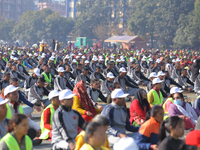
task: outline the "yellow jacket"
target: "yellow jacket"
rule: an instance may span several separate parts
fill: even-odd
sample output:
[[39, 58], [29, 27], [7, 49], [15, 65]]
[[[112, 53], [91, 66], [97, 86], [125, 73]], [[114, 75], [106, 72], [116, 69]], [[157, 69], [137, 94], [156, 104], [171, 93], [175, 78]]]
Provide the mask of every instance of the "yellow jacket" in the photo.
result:
[[[93, 148], [91, 148], [93, 147], [88, 144], [86, 142], [81, 148], [80, 150], [96, 150]], [[109, 149], [103, 146], [101, 146], [101, 150], [109, 150]]]
[[[84, 141], [85, 131], [81, 131], [76, 137], [75, 139], [76, 143], [76, 147], [75, 150], [80, 150], [80, 148], [84, 145]], [[103, 146], [109, 149], [110, 150], [109, 143], [107, 138], [107, 134], [106, 136], [106, 140]]]
[[47, 45], [41, 44], [40, 45], [40, 52], [42, 52], [43, 48], [43, 47], [47, 47]]
[[[78, 97], [76, 96], [74, 96], [74, 99], [72, 109], [76, 110], [77, 111], [82, 115], [84, 115], [86, 111], [83, 107]], [[100, 114], [102, 110], [101, 109], [95, 108], [97, 114]]]

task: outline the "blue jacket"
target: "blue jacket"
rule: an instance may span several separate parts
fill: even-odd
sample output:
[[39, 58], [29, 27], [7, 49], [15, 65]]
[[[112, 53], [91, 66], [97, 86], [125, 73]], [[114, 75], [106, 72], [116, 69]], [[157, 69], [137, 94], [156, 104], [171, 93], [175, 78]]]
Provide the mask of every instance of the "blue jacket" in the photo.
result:
[[139, 129], [139, 127], [136, 127], [130, 124], [130, 123], [126, 109], [122, 106], [119, 106], [112, 102], [112, 103], [106, 106], [103, 110], [101, 114], [105, 115], [109, 120], [110, 121], [110, 125], [107, 131], [108, 133], [109, 134], [115, 136], [119, 136], [120, 133], [125, 134], [126, 134], [126, 130], [133, 132], [137, 132]]
[[25, 104], [31, 107], [33, 107], [35, 105], [33, 104], [27, 100], [23, 92], [19, 90], [18, 93], [19, 94], [19, 98], [18, 102], [20, 103], [21, 101]]
[[[31, 67], [25, 60], [24, 63], [25, 61], [25, 66], [26, 66], [32, 69], [32, 65]], [[23, 60], [22, 63], [23, 65]]]

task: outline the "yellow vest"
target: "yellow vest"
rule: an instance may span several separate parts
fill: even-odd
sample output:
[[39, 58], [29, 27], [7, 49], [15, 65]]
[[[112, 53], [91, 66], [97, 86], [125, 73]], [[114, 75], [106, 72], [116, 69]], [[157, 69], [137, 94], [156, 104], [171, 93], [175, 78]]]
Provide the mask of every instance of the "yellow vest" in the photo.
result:
[[168, 111], [165, 111], [166, 104], [169, 100], [170, 101], [173, 103], [173, 101], [174, 103], [173, 98], [168, 98], [163, 105], [164, 112], [164, 116], [163, 120], [167, 120], [165, 119], [169, 118], [169, 116]]
[[163, 96], [161, 92], [159, 90], [160, 98], [157, 92], [155, 91], [157, 90], [152, 89], [149, 91], [153, 93], [154, 100], [152, 104], [153, 105], [158, 105], [163, 104]]
[[[0, 143], [1, 141], [5, 141], [6, 145], [7, 145], [9, 150], [20, 150], [20, 148], [17, 141], [16, 140], [10, 133], [8, 133], [1, 139]], [[32, 141], [29, 136], [25, 135], [25, 140], [26, 150], [32, 150]]]
[[[46, 82], [51, 83], [52, 78], [51, 74], [49, 72], [49, 79], [46, 73], [45, 72], [41, 73], [43, 74]], [[51, 85], [50, 83], [50, 88], [51, 86]]]
[[52, 104], [49, 104], [45, 109], [42, 114], [41, 117], [41, 121], [40, 126], [41, 130], [41, 134], [39, 138], [40, 139], [46, 139], [50, 136], [49, 135], [50, 130], [46, 129], [44, 126], [44, 119], [43, 121], [44, 117], [43, 119], [44, 115], [45, 114], [43, 114], [46, 109], [50, 108], [51, 115], [50, 118], [50, 125], [52, 125], [53, 117], [53, 113], [54, 115], [55, 110]]
[[[11, 119], [12, 115], [12, 113], [9, 105], [7, 104], [6, 103], [7, 110], [7, 114], [6, 118], [9, 119]], [[20, 104], [18, 110], [19, 108], [19, 113], [22, 114], [23, 114], [23, 109], [21, 105]]]

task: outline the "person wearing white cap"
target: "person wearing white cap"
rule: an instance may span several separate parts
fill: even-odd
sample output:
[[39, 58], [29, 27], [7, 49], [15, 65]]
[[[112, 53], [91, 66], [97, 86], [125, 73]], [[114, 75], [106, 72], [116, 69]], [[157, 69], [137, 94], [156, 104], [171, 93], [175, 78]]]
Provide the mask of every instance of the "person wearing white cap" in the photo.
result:
[[185, 68], [181, 70], [181, 74], [178, 78], [178, 84], [182, 86], [184, 90], [189, 90], [187, 91], [192, 92], [194, 88], [194, 83], [187, 77], [188, 73], [187, 75], [187, 69]]
[[127, 93], [129, 93], [129, 95], [132, 95], [130, 96], [134, 95], [135, 91], [137, 90], [138, 86], [136, 86], [136, 85], [129, 82], [126, 77], [125, 78], [127, 72], [125, 68], [120, 68], [119, 72], [120, 72], [119, 76], [116, 77], [114, 81], [115, 82], [119, 82], [121, 86], [121, 88]]
[[55, 112], [53, 116], [53, 128], [52, 143], [53, 147], [52, 148], [53, 150], [62, 149], [69, 149], [74, 150], [75, 148], [75, 139], [78, 133], [77, 128], [79, 127], [82, 129], [85, 122], [85, 121], [80, 114], [76, 111], [72, 109], [73, 101], [75, 94], [74, 94], [68, 89], [64, 90], [59, 93], [59, 98], [61, 105]]
[[157, 77], [158, 75], [158, 78], [162, 81], [163, 81], [161, 84], [161, 91], [163, 95], [164, 99], [165, 98], [169, 95], [170, 88], [169, 90], [168, 85], [167, 87], [164, 79], [166, 74], [162, 71], [159, 71]]
[[129, 137], [125, 137], [127, 138], [123, 138], [118, 141], [118, 142], [114, 144], [113, 149], [114, 150], [139, 150], [137, 145], [134, 139]]
[[93, 56], [92, 60], [90, 64], [90, 67], [92, 70], [93, 73], [96, 69], [96, 67], [98, 59], [97, 58]]
[[105, 69], [106, 69], [105, 63], [103, 58], [100, 58], [99, 61], [98, 65], [102, 70]]
[[127, 68], [128, 67], [126, 62], [124, 58], [122, 58], [121, 61], [121, 67]]
[[32, 57], [34, 55], [30, 54], [29, 53], [29, 58], [27, 60], [28, 64], [29, 64], [35, 68], [37, 65], [37, 63], [35, 63]]
[[24, 83], [24, 91], [27, 96], [28, 94], [28, 93], [30, 89], [30, 87], [36, 83], [38, 79], [39, 76], [40, 78], [40, 69], [36, 68], [35, 67], [33, 74], [32, 75], [27, 77]]
[[[126, 136], [133, 137], [135, 134], [133, 132], [137, 132], [139, 128], [132, 125], [130, 123], [126, 109], [123, 107], [125, 103], [125, 99], [129, 94], [124, 93], [122, 89], [116, 89], [111, 93], [112, 103], [106, 106], [103, 110], [101, 114], [105, 115], [109, 120], [111, 123], [107, 131], [108, 135], [108, 140], [110, 144], [111, 145], [115, 144], [121, 138], [128, 137]], [[132, 133], [127, 134], [126, 131], [126, 130], [131, 132]]]
[[40, 126], [41, 130], [41, 134], [39, 138], [39, 139], [43, 140], [44, 139], [52, 138], [53, 120], [53, 116], [54, 112], [58, 109], [60, 105], [59, 96], [59, 91], [55, 90], [54, 90], [49, 93], [48, 97], [51, 102], [51, 104], [50, 104], [44, 109], [42, 114], [41, 117]]
[[91, 81], [92, 80], [95, 79], [104, 81], [105, 79], [103, 75], [101, 73], [101, 67], [100, 66], [96, 66], [96, 68], [95, 72], [93, 72], [90, 76]]
[[76, 59], [73, 59], [73, 60], [70, 66], [72, 70], [76, 68], [77, 68], [77, 63]]
[[36, 53], [34, 53], [33, 61], [37, 66], [38, 64], [38, 60], [39, 62], [38, 58], [38, 54]]
[[146, 61], [146, 58], [143, 57], [140, 64], [141, 66], [142, 73], [143, 72], [147, 72], [148, 67], [149, 68]]
[[107, 75], [107, 79], [106, 80], [102, 82], [101, 86], [100, 90], [101, 89], [102, 94], [106, 97], [108, 97], [108, 94], [109, 96], [111, 92], [111, 88], [115, 77], [112, 72], [109, 72]]
[[170, 105], [174, 102], [173, 97], [174, 94], [179, 93], [180, 93], [184, 92], [177, 87], [172, 87], [170, 90], [170, 96], [168, 96], [168, 97], [165, 101], [163, 105], [164, 113], [164, 120], [165, 120], [169, 117], [168, 112]]
[[152, 84], [153, 88], [149, 91], [147, 95], [147, 99], [151, 107], [154, 105], [162, 105], [163, 103], [163, 96], [160, 90], [161, 88], [161, 83], [164, 81], [162, 81], [158, 78], [154, 78], [152, 82]]
[[147, 93], [151, 90], [152, 86], [152, 82], [154, 78], [157, 78], [157, 76], [156, 72], [151, 72], [149, 77], [151, 81], [149, 82], [146, 88]]
[[56, 77], [54, 81], [54, 89], [58, 91], [63, 91], [61, 90], [68, 89], [73, 90], [73, 86], [70, 84], [69, 83], [68, 79], [64, 77], [65, 73], [65, 71], [63, 67], [59, 67], [57, 71], [58, 71], [58, 75]]
[[7, 109], [6, 104], [7, 103], [10, 101], [7, 99], [5, 100], [0, 97], [0, 132], [1, 130], [0, 135], [0, 140], [6, 135], [7, 131], [7, 126], [9, 122], [9, 121], [6, 117], [7, 113]]
[[120, 59], [118, 59], [116, 60], [117, 64], [115, 65], [118, 70], [121, 68], [121, 63]]
[[[24, 111], [22, 107], [18, 102], [19, 95], [18, 94], [19, 87], [16, 87], [12, 85], [10, 85], [6, 87], [4, 91], [4, 95], [7, 101], [8, 100], [10, 101], [7, 104], [7, 114], [6, 118], [9, 119], [11, 119], [14, 114], [17, 113], [24, 114]], [[36, 132], [36, 136], [39, 137], [41, 132], [39, 125], [33, 121], [28, 117], [29, 126], [29, 130], [33, 132], [28, 132], [33, 134], [31, 135], [28, 136], [33, 140], [35, 137], [33, 133], [34, 132]]]

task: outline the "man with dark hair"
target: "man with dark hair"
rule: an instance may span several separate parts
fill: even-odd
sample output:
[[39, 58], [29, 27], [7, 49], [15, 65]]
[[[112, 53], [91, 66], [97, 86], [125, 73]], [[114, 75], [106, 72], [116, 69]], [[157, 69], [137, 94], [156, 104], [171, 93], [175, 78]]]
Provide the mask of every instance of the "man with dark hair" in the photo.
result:
[[32, 85], [28, 94], [28, 100], [34, 104], [39, 105], [39, 106], [42, 105], [43, 107], [44, 108], [51, 103], [50, 102], [48, 99], [44, 100], [43, 101], [43, 97], [44, 95], [48, 96], [49, 92], [44, 86], [45, 84], [45, 79], [43, 77], [39, 77], [41, 78], [38, 78], [37, 83], [36, 82], [33, 86]]
[[82, 64], [79, 63], [77, 66], [77, 68], [73, 69], [73, 70], [72, 74], [76, 77], [81, 74], [82, 70]]
[[101, 70], [100, 66], [96, 66], [96, 72], [93, 72], [90, 77], [91, 80], [98, 79], [96, 80], [100, 80], [100, 79], [104, 81], [105, 79], [103, 75], [101, 74]]
[[9, 72], [13, 69], [11, 69], [12, 65], [12, 63], [13, 62], [9, 61], [8, 60], [6, 68], [4, 70], [4, 75], [6, 72], [11, 73]]
[[109, 72], [112, 72], [115, 77], [118, 75], [112, 70], [113, 66], [111, 62], [108, 62], [107, 66], [107, 70], [106, 68], [103, 72], [104, 77], [106, 77]]
[[88, 87], [87, 90], [88, 95], [92, 101], [94, 105], [95, 106], [100, 109], [103, 109], [103, 107], [97, 104], [98, 97], [99, 98], [104, 102], [106, 103], [106, 99], [102, 93], [99, 89], [100, 86], [99, 81], [98, 79], [95, 79], [91, 80], [91, 87]]
[[75, 80], [75, 84], [76, 84], [80, 81], [83, 80], [85, 84], [86, 83], [89, 84], [90, 82], [90, 78], [88, 76], [88, 68], [87, 67], [83, 67], [82, 72], [81, 74], [77, 76]]
[[53, 89], [54, 85], [53, 87], [54, 82], [52, 76], [50, 72], [50, 69], [48, 65], [44, 65], [44, 72], [42, 74], [43, 79], [44, 78], [46, 83], [45, 87], [50, 90]]
[[9, 84], [10, 77], [10, 73], [7, 72], [5, 73], [4, 74], [3, 80], [0, 81], [0, 90], [1, 90], [8, 86]]
[[[20, 59], [18, 59], [16, 67], [17, 67], [17, 71], [22, 75], [26, 74], [28, 77], [29, 75], [27, 71], [26, 71], [25, 67], [22, 66], [21, 63], [22, 65], [22, 60]], [[27, 76], [23, 76], [25, 77]]]

